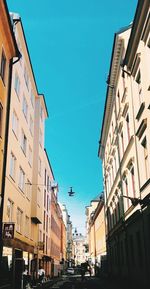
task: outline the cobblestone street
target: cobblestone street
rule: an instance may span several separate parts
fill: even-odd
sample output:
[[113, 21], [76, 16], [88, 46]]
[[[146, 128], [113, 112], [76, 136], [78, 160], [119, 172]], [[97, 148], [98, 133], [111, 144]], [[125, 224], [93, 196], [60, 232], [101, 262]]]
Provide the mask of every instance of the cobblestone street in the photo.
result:
[[70, 276], [72, 277], [64, 276], [61, 280], [57, 282], [51, 287], [48, 288], [63, 289], [130, 289], [131, 285], [130, 287], [129, 284], [125, 284], [124, 282], [119, 282], [105, 278], [99, 278], [86, 276], [84, 280], [82, 281], [80, 276], [79, 275], [77, 276]]

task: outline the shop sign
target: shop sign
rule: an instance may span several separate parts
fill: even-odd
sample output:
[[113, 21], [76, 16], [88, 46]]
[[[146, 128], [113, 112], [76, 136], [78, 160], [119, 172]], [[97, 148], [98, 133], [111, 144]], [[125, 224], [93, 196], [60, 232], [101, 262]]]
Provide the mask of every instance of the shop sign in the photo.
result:
[[16, 224], [12, 223], [4, 223], [3, 232], [3, 239], [13, 239], [14, 237], [14, 225]]
[[42, 251], [44, 251], [44, 242], [38, 242], [38, 249]]

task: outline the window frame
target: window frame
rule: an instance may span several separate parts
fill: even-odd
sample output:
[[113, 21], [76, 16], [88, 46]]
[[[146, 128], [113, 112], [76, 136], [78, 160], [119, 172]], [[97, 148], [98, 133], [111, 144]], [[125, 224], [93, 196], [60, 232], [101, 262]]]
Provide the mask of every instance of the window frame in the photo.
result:
[[5, 86], [5, 81], [6, 69], [6, 65], [7, 61], [6, 56], [4, 50], [3, 48], [1, 54], [0, 70], [0, 76]]

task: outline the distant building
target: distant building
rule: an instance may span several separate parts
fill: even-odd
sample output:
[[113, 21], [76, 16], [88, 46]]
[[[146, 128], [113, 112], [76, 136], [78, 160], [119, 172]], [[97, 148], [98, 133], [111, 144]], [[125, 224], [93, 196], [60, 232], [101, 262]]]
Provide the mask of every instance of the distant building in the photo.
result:
[[104, 261], [106, 265], [106, 239], [105, 224], [104, 203], [103, 194], [99, 195], [96, 199], [91, 201], [91, 205], [87, 207], [86, 206], [86, 211], [87, 221], [86, 221], [88, 229], [87, 231], [89, 251], [88, 260], [95, 268], [97, 274], [100, 269], [102, 270], [106, 268], [104, 268]]
[[86, 258], [86, 253], [85, 242], [85, 238], [80, 232], [79, 234], [75, 228], [75, 230], [73, 234], [73, 245], [74, 255], [75, 265], [78, 266], [76, 265], [81, 265], [81, 263], [85, 263], [87, 259]]
[[150, 255], [150, 233], [149, 235], [150, 218], [150, 120], [149, 112], [150, 106], [150, 83], [149, 79], [150, 71], [150, 4], [148, 0], [143, 1], [139, 0], [134, 19], [133, 24], [121, 30], [115, 34], [109, 74], [105, 108], [99, 147], [99, 156], [102, 160], [103, 166], [105, 206], [106, 226], [106, 236], [108, 259], [108, 265], [109, 273], [114, 276], [125, 278], [129, 281], [131, 280], [144, 286], [145, 284], [149, 285], [150, 279], [150, 260], [148, 256]]

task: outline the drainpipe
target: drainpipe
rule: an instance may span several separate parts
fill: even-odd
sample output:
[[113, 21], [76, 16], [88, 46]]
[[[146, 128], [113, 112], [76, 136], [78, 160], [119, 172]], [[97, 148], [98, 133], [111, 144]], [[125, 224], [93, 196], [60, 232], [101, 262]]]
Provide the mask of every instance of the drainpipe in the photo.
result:
[[2, 261], [3, 245], [3, 214], [4, 208], [5, 190], [5, 181], [6, 173], [7, 157], [8, 145], [9, 127], [10, 112], [11, 96], [12, 77], [12, 75], [13, 65], [16, 63], [20, 60], [21, 55], [20, 53], [17, 57], [17, 58], [13, 63], [13, 58], [10, 59], [9, 66], [8, 86], [7, 98], [6, 115], [6, 122], [4, 139], [4, 143], [3, 162], [2, 178], [1, 193], [1, 198], [0, 217], [0, 268], [1, 266]]

